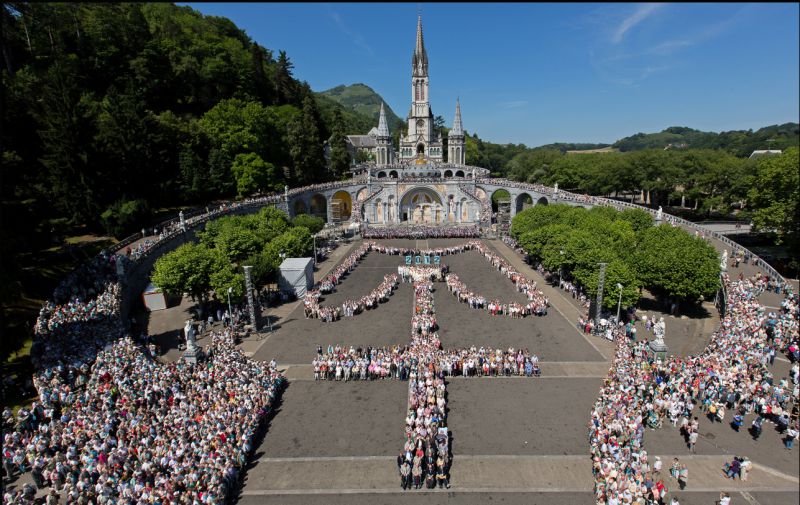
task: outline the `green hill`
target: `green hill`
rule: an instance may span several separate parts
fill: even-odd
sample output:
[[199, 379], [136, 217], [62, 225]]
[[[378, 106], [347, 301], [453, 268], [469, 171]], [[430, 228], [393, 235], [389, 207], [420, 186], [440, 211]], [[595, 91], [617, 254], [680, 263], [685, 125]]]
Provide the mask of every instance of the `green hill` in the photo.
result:
[[658, 133], [647, 134], [639, 133], [619, 140], [612, 146], [622, 151], [633, 151], [645, 149], [663, 149], [671, 144], [672, 148], [684, 149], [688, 148], [697, 149], [722, 149], [740, 157], [749, 156], [754, 150], [771, 148], [782, 150], [800, 144], [800, 126], [796, 123], [785, 123], [787, 124], [767, 126], [756, 131], [750, 130], [737, 130], [718, 133], [701, 131], [686, 127], [670, 127]]
[[405, 129], [405, 121], [398, 117], [391, 108], [378, 93], [368, 86], [362, 83], [358, 83], [347, 86], [341, 85], [325, 91], [315, 93], [317, 97], [323, 99], [317, 101], [324, 104], [327, 99], [339, 104], [347, 111], [352, 112], [361, 116], [369, 121], [369, 125], [356, 131], [348, 132], [354, 134], [366, 134], [372, 127], [377, 126], [381, 103], [385, 103], [386, 114], [389, 127], [393, 133], [398, 130]]

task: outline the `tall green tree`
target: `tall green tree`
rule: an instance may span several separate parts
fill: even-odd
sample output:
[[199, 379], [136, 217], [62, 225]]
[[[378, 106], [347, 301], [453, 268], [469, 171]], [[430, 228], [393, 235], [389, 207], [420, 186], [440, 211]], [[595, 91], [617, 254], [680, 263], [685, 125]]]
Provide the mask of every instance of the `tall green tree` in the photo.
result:
[[330, 138], [330, 165], [334, 178], [339, 179], [346, 178], [350, 176], [349, 170], [351, 161], [351, 157], [346, 145], [346, 138], [344, 130], [344, 124], [340, 110], [338, 108], [334, 110], [333, 128], [333, 132]]
[[756, 172], [751, 179], [750, 190], [748, 194], [750, 211], [754, 228], [758, 230], [776, 230], [780, 238], [784, 240], [790, 239], [796, 242], [799, 230], [798, 225], [800, 217], [800, 177], [797, 170], [800, 165], [798, 157], [799, 148], [793, 147], [778, 156], [763, 157], [758, 160]]
[[290, 147], [290, 153], [293, 161], [295, 176], [299, 185], [305, 185], [325, 180], [325, 162], [321, 139], [315, 118], [316, 107], [313, 98], [307, 96], [303, 102], [302, 113], [300, 117], [293, 121], [289, 128], [288, 136]]

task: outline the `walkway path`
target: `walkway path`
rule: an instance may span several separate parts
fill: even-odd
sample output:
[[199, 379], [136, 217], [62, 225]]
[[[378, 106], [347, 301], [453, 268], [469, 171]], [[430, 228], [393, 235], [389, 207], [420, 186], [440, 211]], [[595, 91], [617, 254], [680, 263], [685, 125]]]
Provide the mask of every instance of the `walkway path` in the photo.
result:
[[[408, 493], [399, 487], [399, 476], [392, 456], [368, 456], [364, 457], [330, 457], [262, 458], [258, 475], [248, 476], [248, 483], [242, 494], [248, 496], [293, 494], [364, 493]], [[486, 492], [591, 492], [593, 484], [592, 474], [588, 469], [588, 457], [581, 455], [546, 455], [524, 456], [488, 455], [455, 455], [453, 459], [451, 489], [445, 491], [463, 493]], [[798, 478], [755, 463], [746, 482], [726, 479], [721, 470], [729, 456], [688, 456], [682, 453], [679, 458], [688, 467], [690, 479], [687, 488], [682, 492], [792, 492], [798, 489]], [[677, 483], [670, 480], [666, 467], [663, 472], [667, 486], [677, 491]], [[662, 461], [671, 462], [675, 455], [661, 455]]]
[[551, 303], [551, 307], [560, 313], [565, 319], [571, 323], [576, 333], [584, 339], [607, 360], [610, 360], [614, 352], [614, 347], [612, 343], [595, 337], [587, 336], [575, 326], [582, 315], [578, 307], [565, 298], [564, 292], [548, 284], [544, 278], [521, 258], [517, 253], [501, 240], [485, 241], [491, 246], [513, 266], [528, 278], [536, 281], [538, 288], [543, 291]]
[[[354, 247], [362, 241], [357, 240], [353, 240], [348, 244], [343, 245], [335, 249], [323, 262], [318, 263], [316, 272], [314, 274], [314, 282], [316, 283], [324, 277], [349, 254]], [[251, 357], [269, 340], [271, 334], [262, 332], [260, 334], [251, 336], [244, 339], [240, 347], [246, 356]], [[268, 309], [267, 314], [274, 324], [286, 319], [303, 301], [299, 300], [289, 303], [285, 303], [273, 309]]]

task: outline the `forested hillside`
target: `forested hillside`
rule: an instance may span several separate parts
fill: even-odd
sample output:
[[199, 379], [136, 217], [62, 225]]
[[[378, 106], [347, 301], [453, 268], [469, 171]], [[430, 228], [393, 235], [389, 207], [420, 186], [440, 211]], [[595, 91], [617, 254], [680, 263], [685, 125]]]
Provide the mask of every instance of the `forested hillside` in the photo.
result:
[[767, 126], [756, 131], [748, 130], [725, 131], [720, 133], [704, 132], [686, 127], [670, 127], [658, 133], [648, 134], [640, 133], [618, 140], [613, 146], [624, 152], [651, 148], [662, 149], [668, 147], [680, 149], [721, 149], [739, 157], [748, 157], [754, 150], [772, 149], [783, 150], [800, 144], [800, 125], [796, 123], [785, 123], [787, 124]]
[[3, 162], [2, 200], [7, 204], [24, 201], [34, 220], [60, 218], [121, 234], [131, 230], [155, 208], [283, 188], [284, 184], [296, 185], [323, 181], [333, 176], [325, 172], [322, 145], [334, 129], [333, 109], [321, 111], [308, 84], [295, 79], [289, 55], [257, 45], [228, 19], [202, 15], [190, 8], [166, 4], [57, 4], [5, 3], [2, 10]]
[[353, 112], [359, 116], [369, 120], [369, 125], [366, 129], [349, 131], [348, 134], [365, 134], [373, 127], [377, 126], [381, 103], [385, 103], [385, 109], [388, 125], [391, 131], [405, 130], [407, 126], [405, 120], [398, 117], [381, 95], [365, 84], [359, 83], [347, 86], [342, 85], [317, 93], [316, 96], [327, 98], [343, 106], [345, 110]]

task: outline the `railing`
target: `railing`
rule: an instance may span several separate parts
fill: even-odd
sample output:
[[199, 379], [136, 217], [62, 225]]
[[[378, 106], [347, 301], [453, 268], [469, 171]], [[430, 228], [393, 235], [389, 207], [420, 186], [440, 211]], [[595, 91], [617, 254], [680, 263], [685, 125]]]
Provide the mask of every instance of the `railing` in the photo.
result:
[[[365, 182], [364, 176], [353, 179], [295, 188], [283, 194], [278, 193], [242, 202], [223, 202], [218, 209], [204, 214], [205, 208], [197, 208], [184, 213], [187, 229], [236, 209], [244, 209], [271, 204], [281, 203], [286, 196], [290, 197], [311, 191], [322, 191], [341, 188]], [[550, 196], [556, 201], [569, 201], [594, 205], [610, 206], [619, 209], [636, 209], [648, 212], [655, 217], [658, 213], [652, 209], [628, 202], [593, 196], [577, 194], [562, 190], [556, 192], [553, 188], [539, 184], [533, 184], [498, 178], [480, 177], [476, 182], [533, 191]], [[763, 259], [745, 247], [738, 244], [721, 234], [708, 229], [701, 225], [670, 214], [663, 214], [661, 220], [700, 232], [705, 236], [711, 236], [731, 248], [732, 254], [740, 252], [750, 256], [754, 266], [761, 268], [769, 275], [784, 282], [785, 278]], [[159, 223], [156, 227], [163, 230], [169, 230], [168, 234], [159, 239], [159, 243], [171, 239], [180, 232], [180, 219], [176, 217]], [[481, 204], [481, 220], [489, 225], [491, 218], [490, 206], [487, 213], [488, 204], [480, 199], [466, 184], [459, 184], [459, 189]], [[107, 252], [114, 253], [137, 241], [141, 235], [137, 233], [108, 248]], [[137, 259], [148, 256], [160, 247], [157, 243]], [[462, 170], [471, 170], [471, 166], [457, 166]], [[489, 170], [480, 169], [485, 172]]]

